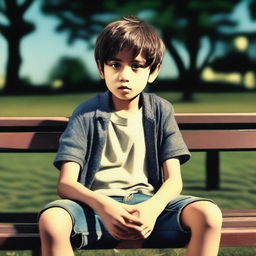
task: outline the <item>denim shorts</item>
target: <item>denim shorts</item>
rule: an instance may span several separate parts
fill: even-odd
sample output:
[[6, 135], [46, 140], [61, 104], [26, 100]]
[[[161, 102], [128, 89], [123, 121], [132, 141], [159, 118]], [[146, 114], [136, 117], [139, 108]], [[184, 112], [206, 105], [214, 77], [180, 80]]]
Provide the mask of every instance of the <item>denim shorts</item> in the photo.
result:
[[[40, 213], [49, 208], [54, 207], [60, 207], [66, 210], [70, 214], [73, 224], [73, 229], [71, 239], [72, 246], [76, 249], [86, 248], [91, 249], [107, 249], [114, 248], [118, 243], [118, 241], [112, 237], [106, 229], [99, 215], [93, 211], [90, 207], [83, 203], [66, 199], [59, 199], [48, 204], [42, 209]], [[181, 213], [185, 206], [197, 201], [212, 201], [208, 199], [190, 196], [181, 195], [169, 203], [157, 219], [154, 229], [148, 238], [144, 241], [143, 248], [177, 248], [186, 246], [190, 239], [191, 235], [190, 230], [184, 227], [181, 222]], [[112, 198], [120, 202], [128, 204], [136, 204], [147, 200], [151, 196], [140, 194], [132, 194], [125, 197], [114, 196]]]

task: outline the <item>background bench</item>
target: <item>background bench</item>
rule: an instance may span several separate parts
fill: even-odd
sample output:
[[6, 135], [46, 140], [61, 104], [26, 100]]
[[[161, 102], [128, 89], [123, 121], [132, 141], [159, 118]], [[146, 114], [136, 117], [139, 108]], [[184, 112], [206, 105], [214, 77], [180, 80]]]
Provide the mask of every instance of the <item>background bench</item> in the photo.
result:
[[[203, 151], [207, 152], [206, 161], [206, 189], [219, 189], [219, 151], [256, 150], [256, 114], [176, 114], [176, 119], [182, 132], [184, 138], [188, 146], [191, 151]], [[2, 117], [0, 120], [0, 152], [56, 152], [58, 145], [59, 137], [67, 125], [68, 118], [17, 118], [13, 117], [9, 118]], [[30, 249], [34, 251], [34, 255], [37, 255], [40, 245], [36, 213], [1, 213], [0, 214], [0, 250]], [[222, 233], [221, 246], [256, 246], [256, 210], [245, 210], [223, 210], [224, 219]]]

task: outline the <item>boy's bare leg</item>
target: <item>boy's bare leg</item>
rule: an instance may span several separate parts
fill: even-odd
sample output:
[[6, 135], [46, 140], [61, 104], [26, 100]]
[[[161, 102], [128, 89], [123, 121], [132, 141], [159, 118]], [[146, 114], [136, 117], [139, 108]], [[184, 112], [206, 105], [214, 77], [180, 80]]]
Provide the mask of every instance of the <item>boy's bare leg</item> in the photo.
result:
[[218, 254], [221, 233], [222, 219], [222, 215], [220, 209], [214, 204], [208, 201], [200, 201], [191, 204], [184, 208], [182, 214], [182, 218], [183, 224], [191, 229], [192, 234], [191, 239], [188, 245], [187, 250], [186, 256], [217, 256]]
[[42, 250], [42, 256], [72, 256], [74, 255], [72, 247], [70, 241], [70, 236], [72, 229], [72, 221], [70, 216], [67, 211], [61, 208], [56, 207], [50, 208], [43, 212], [40, 217], [39, 224], [41, 242]]

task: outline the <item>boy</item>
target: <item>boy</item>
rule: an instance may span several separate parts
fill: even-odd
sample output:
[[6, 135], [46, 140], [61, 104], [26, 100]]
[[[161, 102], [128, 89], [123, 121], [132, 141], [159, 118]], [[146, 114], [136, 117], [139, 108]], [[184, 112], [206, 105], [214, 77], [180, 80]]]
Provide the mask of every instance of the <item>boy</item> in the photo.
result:
[[148, 83], [152, 83], [158, 75], [165, 48], [163, 43], [153, 28], [135, 17], [125, 17], [124, 19], [109, 24], [98, 37], [95, 49], [95, 57], [101, 78], [105, 80], [108, 91], [80, 105], [74, 112], [65, 131], [61, 137], [59, 149], [54, 164], [60, 171], [58, 186], [58, 193], [63, 199], [50, 203], [41, 211], [39, 222], [43, 256], [57, 255], [66, 256], [73, 255], [73, 248], [117, 248], [130, 246], [157, 247], [187, 247], [186, 256], [217, 256], [222, 221], [220, 209], [211, 200], [186, 196], [181, 196], [182, 184], [180, 165], [189, 159], [190, 155], [178, 129], [171, 104], [155, 95], [142, 92]]

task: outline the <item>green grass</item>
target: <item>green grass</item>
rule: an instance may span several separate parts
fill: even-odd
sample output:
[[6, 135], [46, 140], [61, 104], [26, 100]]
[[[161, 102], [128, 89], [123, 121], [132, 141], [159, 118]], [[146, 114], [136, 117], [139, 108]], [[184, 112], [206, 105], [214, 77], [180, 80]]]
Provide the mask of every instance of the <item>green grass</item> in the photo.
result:
[[[0, 116], [70, 116], [76, 106], [83, 101], [95, 95], [95, 93], [90, 93], [86, 94], [53, 95], [33, 96], [0, 96]], [[176, 92], [160, 92], [159, 95], [171, 101], [174, 105], [176, 112], [221, 112], [256, 112], [256, 103], [255, 105], [256, 92], [232, 93], [197, 93], [193, 96], [195, 100], [191, 103], [180, 102], [181, 94]]]
[[[41, 154], [33, 153], [11, 154], [1, 153], [0, 158], [0, 211], [37, 211], [46, 203], [57, 198], [56, 189], [56, 184], [58, 172], [52, 165], [54, 154], [47, 153]], [[183, 166], [182, 169], [184, 184], [184, 194], [190, 194], [212, 198], [222, 208], [255, 208], [256, 204], [255, 189], [256, 178], [255, 173], [255, 164], [256, 152], [221, 152], [221, 190], [205, 191], [205, 153], [192, 153], [192, 160]], [[72, 94], [70, 95], [32, 96], [0, 97], [0, 116], [70, 116], [74, 108], [83, 101], [94, 94]], [[201, 93], [195, 94], [195, 102], [191, 103], [179, 103], [180, 93], [158, 93], [163, 97], [173, 102], [176, 112], [256, 112], [256, 108], [255, 99], [256, 93], [227, 93], [219, 94]], [[219, 256], [249, 256], [256, 255], [256, 248], [221, 248]], [[184, 249], [177, 250], [142, 250], [136, 251], [136, 256], [151, 255], [149, 256], [164, 255], [179, 256], [184, 255]], [[105, 255], [107, 256], [119, 254], [123, 256], [134, 255], [133, 251], [126, 250], [116, 253], [111, 250], [106, 251], [97, 251], [97, 255]], [[0, 255], [19, 256], [30, 256], [30, 252], [0, 252]], [[95, 251], [88, 252], [80, 251], [76, 255], [95, 255]]]
[[175, 108], [176, 112], [199, 113], [215, 113], [217, 112], [222, 113], [226, 112], [229, 113], [233, 113], [237, 112], [239, 113], [252, 112], [256, 112], [256, 107], [255, 100], [256, 92], [247, 93], [249, 92], [241, 93], [196, 93], [194, 96], [194, 100], [192, 103], [188, 102], [181, 102], [179, 101], [181, 97], [179, 93], [163, 93], [165, 92], [157, 94], [167, 99], [173, 103]]
[[35, 95], [25, 96], [10, 96], [0, 97], [0, 116], [70, 116], [75, 107], [80, 103], [93, 96], [94, 92], [89, 94], [81, 94], [59, 95], [52, 95], [46, 96], [48, 95], [39, 96]]
[[[30, 153], [14, 154], [2, 153], [0, 156], [0, 193], [1, 211], [37, 211], [46, 203], [57, 198], [56, 189], [56, 183], [58, 172], [52, 165], [54, 154], [36, 154]], [[256, 181], [255, 170], [255, 164], [256, 152], [221, 152], [221, 189], [209, 191], [205, 190], [205, 186], [204, 153], [198, 153], [192, 152], [192, 160], [183, 166], [182, 170], [184, 185], [183, 193], [212, 198], [222, 208], [227, 208], [231, 209], [240, 208], [255, 208], [256, 204], [256, 199], [255, 194], [256, 190], [255, 185]]]

